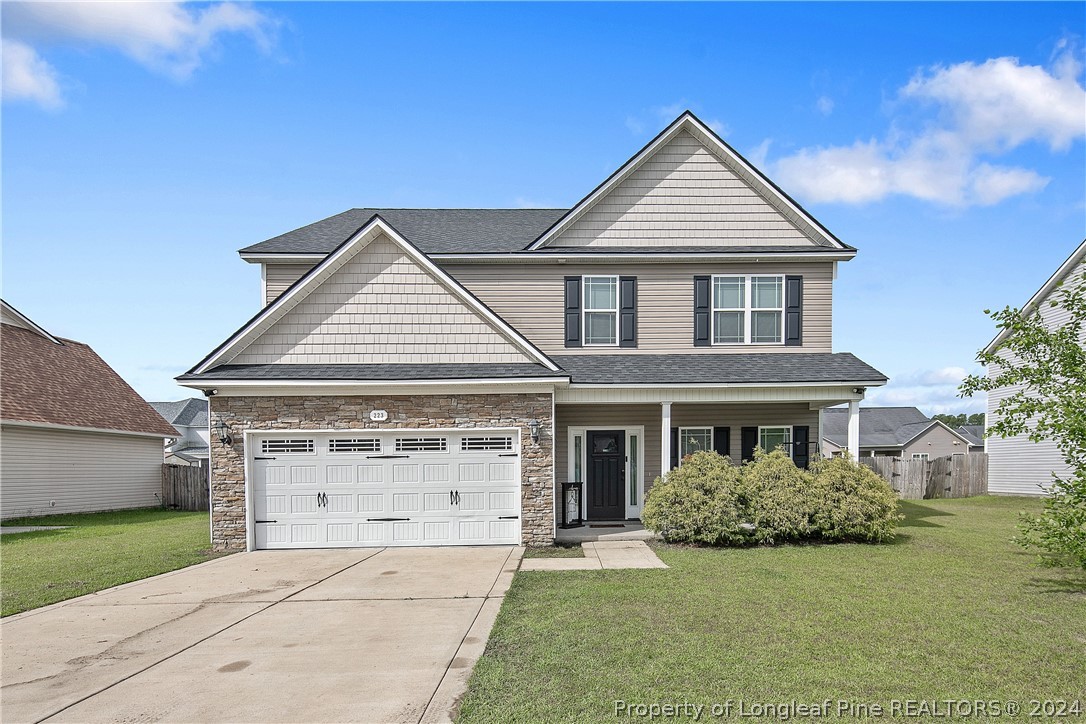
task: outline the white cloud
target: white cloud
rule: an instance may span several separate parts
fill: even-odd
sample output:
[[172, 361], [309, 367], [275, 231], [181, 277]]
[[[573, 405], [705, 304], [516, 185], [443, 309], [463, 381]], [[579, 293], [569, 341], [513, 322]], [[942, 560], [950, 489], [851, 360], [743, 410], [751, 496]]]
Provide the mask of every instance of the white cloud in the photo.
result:
[[968, 372], [965, 368], [954, 366], [927, 370], [916, 370], [903, 374], [893, 376], [887, 386], [869, 389], [864, 404], [876, 406], [915, 406], [930, 415], [944, 413], [985, 412], [985, 398], [982, 394], [963, 399], [957, 396], [958, 387]]
[[757, 146], [751, 149], [747, 152], [746, 157], [754, 166], [760, 169], [765, 167], [768, 152], [772, 142], [772, 138], [766, 138]]
[[526, 209], [545, 209], [560, 208], [558, 205], [544, 201], [518, 196], [514, 201], [515, 208]]
[[42, 59], [33, 48], [21, 42], [4, 38], [2, 42], [2, 96], [6, 100], [28, 101], [48, 109], [56, 109], [63, 106], [58, 78], [55, 69]]
[[182, 80], [187, 78], [215, 53], [223, 36], [231, 34], [246, 35], [260, 50], [267, 51], [274, 45], [278, 24], [273, 18], [248, 4], [227, 2], [207, 5], [190, 5], [180, 2], [6, 2], [4, 6], [3, 29], [6, 42], [17, 42], [34, 52], [51, 44], [73, 43], [110, 48], [120, 52], [151, 70]]
[[948, 206], [993, 205], [1010, 197], [1043, 189], [1050, 180], [1030, 169], [994, 164], [985, 159], [1011, 151], [1029, 141], [1045, 142], [1052, 150], [1066, 150], [1073, 141], [1086, 135], [1086, 91], [1077, 79], [1082, 69], [1066, 44], [1049, 68], [1021, 65], [1016, 58], [996, 58], [981, 64], [968, 63], [933, 68], [917, 74], [900, 92], [901, 104], [931, 104], [938, 112], [913, 134], [898, 129], [896, 121], [884, 139], [859, 140], [850, 145], [802, 149], [775, 162], [774, 173], [784, 187], [810, 202], [868, 203], [898, 194]]
[[823, 95], [818, 98], [816, 102], [816, 108], [822, 115], [827, 116], [831, 115], [835, 106], [835, 102], [827, 96]]

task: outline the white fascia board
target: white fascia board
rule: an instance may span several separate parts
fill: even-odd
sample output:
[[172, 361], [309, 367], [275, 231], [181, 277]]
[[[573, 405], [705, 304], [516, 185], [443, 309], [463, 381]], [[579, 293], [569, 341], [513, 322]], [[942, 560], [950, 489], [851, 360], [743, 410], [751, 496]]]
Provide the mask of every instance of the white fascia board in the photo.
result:
[[819, 252], [805, 252], [799, 247], [796, 252], [682, 252], [662, 251], [658, 254], [638, 253], [634, 254], [570, 253], [532, 253], [520, 252], [513, 254], [436, 254], [429, 257], [437, 261], [450, 262], [536, 264], [576, 262], [610, 264], [625, 262], [646, 263], [675, 263], [697, 261], [715, 262], [724, 261], [758, 262], [809, 261], [839, 262], [851, 260], [857, 253], [849, 250], [841, 250], [835, 253]]
[[[1084, 240], [1026, 303], [1021, 310], [1027, 315], [1036, 309], [1039, 304], [1058, 286], [1079, 262], [1086, 258], [1086, 240]], [[992, 353], [1009, 335], [1009, 331], [1004, 329], [1000, 331], [984, 349], [985, 353]]]
[[248, 380], [208, 382], [197, 382], [191, 381], [178, 383], [195, 389], [216, 391], [214, 396], [230, 397], [235, 396], [306, 396], [395, 394], [400, 395], [430, 395], [455, 393], [469, 391], [474, 394], [485, 393], [541, 393], [552, 394], [557, 387], [566, 387], [568, 380], [551, 378], [526, 378], [515, 380], [429, 380], [376, 382], [326, 381], [260, 381]]
[[328, 254], [314, 253], [290, 253], [268, 254], [240, 253], [240, 258], [248, 263], [259, 264], [291, 263], [312, 262], [317, 263], [325, 258]]
[[440, 284], [526, 355], [553, 371], [560, 370], [546, 355], [499, 317], [466, 289], [409, 242], [377, 215], [370, 222], [328, 255], [289, 289], [266, 307], [246, 325], [220, 346], [194, 369], [193, 373], [199, 374], [230, 358], [276, 322], [344, 263], [362, 248], [383, 233]]
[[772, 389], [783, 387], [873, 387], [885, 385], [887, 381], [867, 381], [845, 382], [833, 381], [835, 382], [801, 382], [779, 383], [704, 383], [690, 384], [668, 383], [627, 384], [617, 383], [576, 383], [569, 385], [573, 389], [684, 389], [691, 388], [695, 389], [716, 388], [728, 389], [733, 388], [749, 388]]
[[752, 166], [723, 142], [716, 133], [703, 124], [690, 111], [685, 111], [682, 115], [603, 183], [571, 209], [554, 225], [529, 246], [527, 250], [534, 250], [544, 246], [567, 229], [602, 198], [628, 177], [661, 148], [683, 130], [692, 131], [717, 154], [741, 167], [755, 178], [765, 181], [766, 192], [772, 195], [810, 225], [815, 230], [832, 246], [841, 249], [848, 248], [837, 240], [816, 220], [784, 194], [758, 170]]
[[88, 427], [18, 420], [2, 419], [0, 424], [7, 426], [54, 430], [103, 434], [110, 434], [135, 437], [155, 438], [160, 440], [171, 439], [171, 435], [155, 433], [128, 431], [104, 428]]
[[0, 299], [0, 303], [5, 311], [15, 317], [26, 325], [31, 329], [55, 344], [60, 345], [64, 345], [61, 341], [20, 312], [4, 300]]

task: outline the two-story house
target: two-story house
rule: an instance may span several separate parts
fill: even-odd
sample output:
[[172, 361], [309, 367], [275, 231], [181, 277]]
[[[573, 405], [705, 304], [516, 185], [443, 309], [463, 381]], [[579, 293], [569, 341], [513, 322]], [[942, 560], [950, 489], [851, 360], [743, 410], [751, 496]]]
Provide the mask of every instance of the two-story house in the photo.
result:
[[178, 381], [211, 397], [213, 545], [220, 548], [552, 543], [558, 523], [562, 483], [583, 482], [583, 515], [590, 521], [636, 519], [653, 480], [696, 450], [714, 449], [739, 462], [761, 448], [784, 447], [801, 467], [816, 454], [822, 408], [849, 402], [850, 447], [857, 453], [859, 399], [887, 378], [854, 356], [832, 350], [832, 287], [838, 265], [856, 255], [688, 111], [571, 209], [353, 209], [241, 250], [242, 258], [261, 267], [263, 309]]

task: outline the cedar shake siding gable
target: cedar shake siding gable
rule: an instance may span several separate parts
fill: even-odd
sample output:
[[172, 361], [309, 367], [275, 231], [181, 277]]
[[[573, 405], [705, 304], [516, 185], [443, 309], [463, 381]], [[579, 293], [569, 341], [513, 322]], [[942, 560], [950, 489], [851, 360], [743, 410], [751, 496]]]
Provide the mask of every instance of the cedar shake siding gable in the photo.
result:
[[730, 245], [810, 248], [818, 246], [793, 222], [692, 134], [684, 129], [662, 147], [551, 242], [549, 247], [725, 247]]
[[319, 284], [271, 326], [229, 360], [232, 365], [274, 364], [374, 364], [391, 363], [414, 364], [452, 362], [522, 363], [535, 361], [466, 305], [383, 233], [363, 248]]

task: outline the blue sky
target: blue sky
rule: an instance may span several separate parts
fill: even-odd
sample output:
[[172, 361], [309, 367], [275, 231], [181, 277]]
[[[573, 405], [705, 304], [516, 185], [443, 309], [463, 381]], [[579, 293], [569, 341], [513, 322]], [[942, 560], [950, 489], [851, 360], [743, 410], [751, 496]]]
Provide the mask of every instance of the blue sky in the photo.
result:
[[994, 330], [982, 309], [1023, 303], [1086, 235], [1086, 93], [1083, 89], [1084, 10], [1081, 3], [557, 4], [3, 4], [3, 297], [54, 333], [88, 342], [148, 400], [187, 396], [173, 381], [259, 308], [259, 270], [236, 257], [236, 249], [354, 206], [510, 207], [572, 205], [684, 109], [694, 110], [860, 254], [841, 268], [835, 291], [835, 350], [854, 352], [892, 377], [891, 385], [868, 396], [873, 404], [917, 404], [926, 412], [982, 410], [982, 402], [955, 400], [954, 387]]

